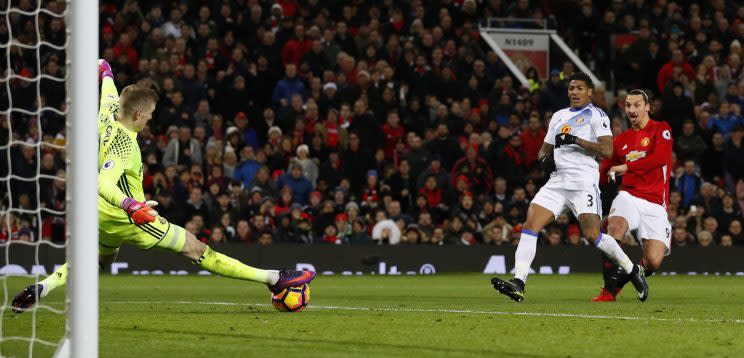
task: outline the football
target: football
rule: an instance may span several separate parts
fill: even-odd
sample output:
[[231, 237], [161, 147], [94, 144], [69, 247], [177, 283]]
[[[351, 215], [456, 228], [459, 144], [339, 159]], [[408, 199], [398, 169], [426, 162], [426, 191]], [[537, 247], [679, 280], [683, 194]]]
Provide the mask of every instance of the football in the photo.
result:
[[286, 289], [272, 296], [271, 300], [273, 305], [278, 311], [285, 312], [298, 312], [303, 310], [309, 302], [310, 298], [310, 288], [306, 283], [305, 285]]

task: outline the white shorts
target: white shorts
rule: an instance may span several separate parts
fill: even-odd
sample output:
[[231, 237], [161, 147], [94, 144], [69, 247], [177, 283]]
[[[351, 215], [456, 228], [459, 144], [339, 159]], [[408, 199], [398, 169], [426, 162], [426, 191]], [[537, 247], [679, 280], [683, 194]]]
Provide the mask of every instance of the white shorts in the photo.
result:
[[662, 206], [634, 196], [625, 191], [619, 191], [612, 204], [609, 217], [618, 216], [623, 217], [628, 223], [629, 231], [636, 230], [638, 239], [653, 240], [657, 240], [663, 242], [666, 247], [665, 255], [670, 254], [671, 232], [671, 227], [666, 209]]
[[576, 217], [583, 213], [595, 214], [601, 217], [601, 212], [600, 191], [597, 185], [593, 184], [585, 190], [583, 189], [576, 190], [570, 189], [566, 189], [561, 182], [551, 178], [538, 192], [531, 203], [536, 204], [551, 211], [557, 219], [567, 205]]

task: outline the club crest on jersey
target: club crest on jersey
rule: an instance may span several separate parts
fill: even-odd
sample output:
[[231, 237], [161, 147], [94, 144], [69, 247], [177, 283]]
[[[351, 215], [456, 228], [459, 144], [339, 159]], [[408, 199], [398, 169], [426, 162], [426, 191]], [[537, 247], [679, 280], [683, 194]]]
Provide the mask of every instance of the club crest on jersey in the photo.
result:
[[643, 158], [646, 157], [647, 153], [646, 151], [639, 151], [635, 150], [626, 154], [626, 162], [632, 162]]
[[571, 129], [571, 126], [567, 125], [565, 125], [561, 127], [560, 131], [562, 134], [566, 134], [570, 133]]
[[641, 140], [641, 145], [645, 147], [646, 146], [648, 146], [650, 142], [650, 138], [648, 137], [646, 137]]

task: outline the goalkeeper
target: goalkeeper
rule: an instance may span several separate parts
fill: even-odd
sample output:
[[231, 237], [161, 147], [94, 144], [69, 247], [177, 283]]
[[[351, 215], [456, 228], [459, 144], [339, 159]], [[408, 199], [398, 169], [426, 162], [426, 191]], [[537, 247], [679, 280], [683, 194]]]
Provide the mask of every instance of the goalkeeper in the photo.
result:
[[[158, 97], [154, 90], [146, 87], [131, 85], [124, 88], [119, 97], [113, 78], [111, 67], [105, 60], [99, 60], [99, 76], [102, 80], [102, 86], [98, 122], [99, 145], [98, 205], [99, 215], [99, 262], [102, 267], [114, 261], [121, 245], [125, 243], [147, 250], [155, 247], [181, 254], [208, 271], [223, 276], [266, 284], [272, 292], [276, 293], [288, 287], [300, 286], [311, 281], [316, 273], [307, 271], [264, 270], [251, 267], [213, 250], [199, 240], [191, 233], [158, 215], [154, 208], [157, 202], [145, 201], [142, 187], [143, 165], [136, 135], [145, 127], [152, 116]], [[66, 282], [68, 264], [64, 264], [51, 275], [37, 284], [31, 284], [15, 297], [12, 303], [13, 309], [16, 313], [22, 312]]]

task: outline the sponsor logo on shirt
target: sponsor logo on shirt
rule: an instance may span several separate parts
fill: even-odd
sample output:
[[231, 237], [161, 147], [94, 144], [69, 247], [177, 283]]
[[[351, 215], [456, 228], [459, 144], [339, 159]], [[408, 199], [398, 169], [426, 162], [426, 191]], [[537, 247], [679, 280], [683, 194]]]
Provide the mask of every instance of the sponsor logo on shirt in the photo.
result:
[[634, 150], [626, 154], [626, 162], [632, 162], [640, 159], [646, 157], [647, 153], [646, 151], [640, 151]]

